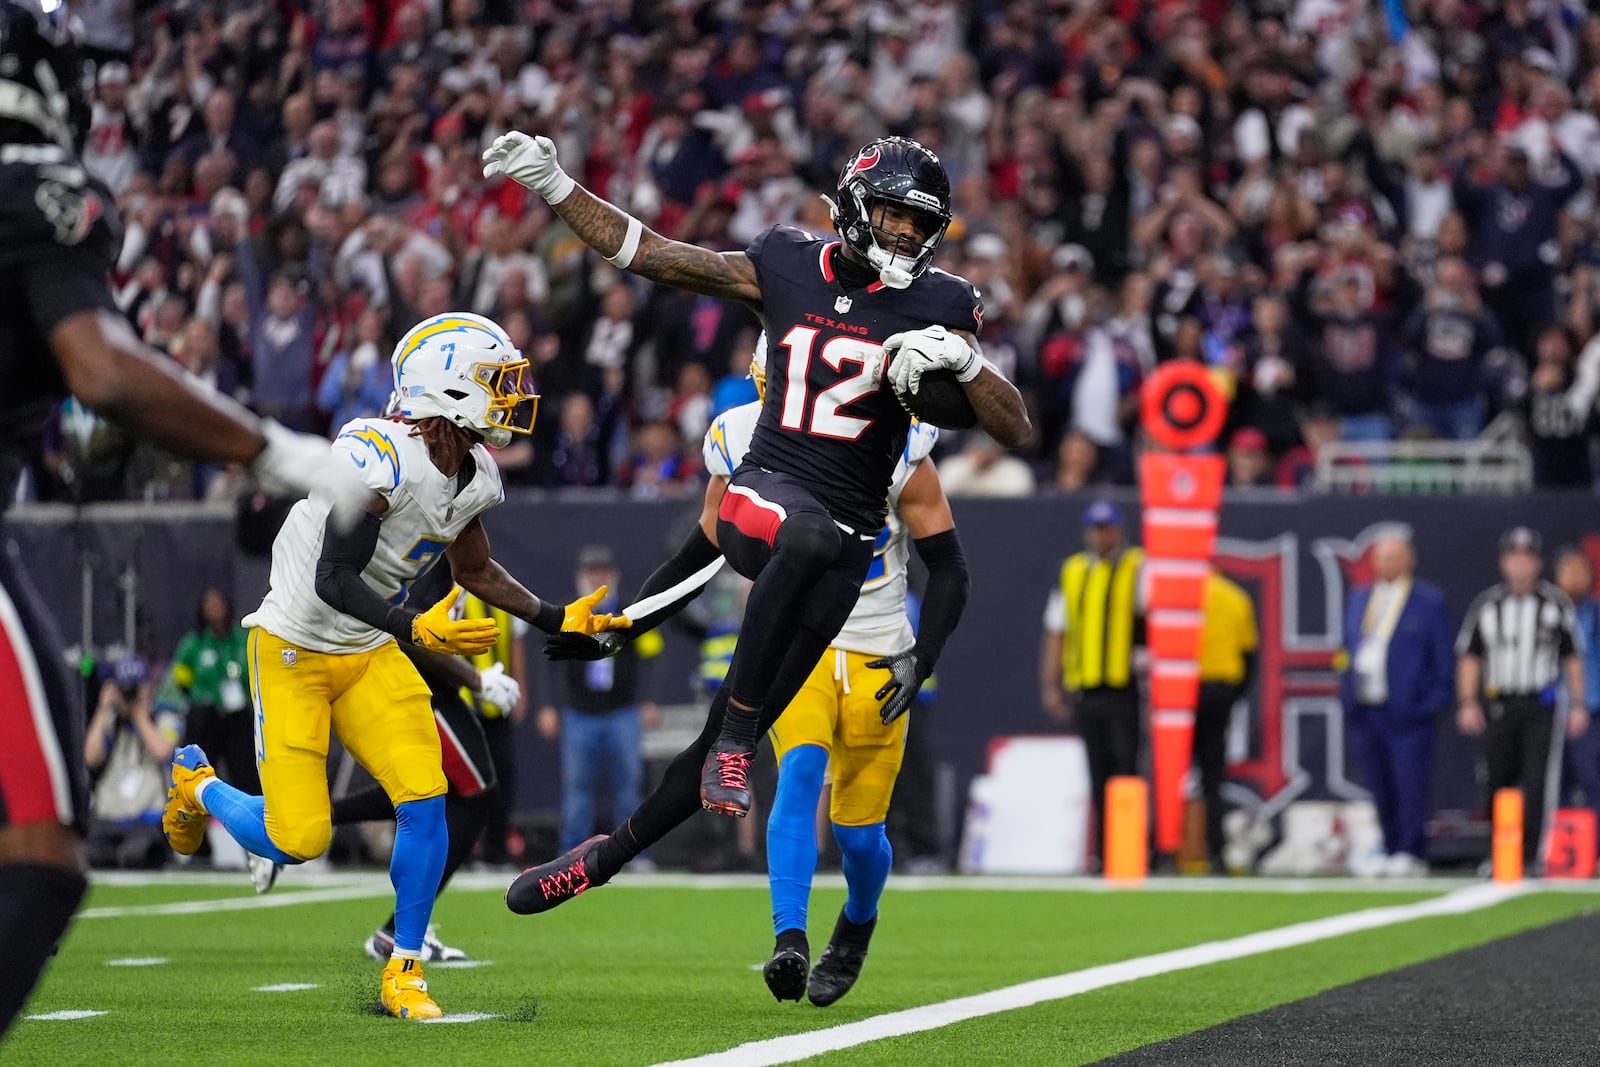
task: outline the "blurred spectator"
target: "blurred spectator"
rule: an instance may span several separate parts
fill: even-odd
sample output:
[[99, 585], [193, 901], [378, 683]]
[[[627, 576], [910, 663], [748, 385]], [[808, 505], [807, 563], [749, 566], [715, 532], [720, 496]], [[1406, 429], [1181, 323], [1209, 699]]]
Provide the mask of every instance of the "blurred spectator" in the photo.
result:
[[1575, 629], [1584, 667], [1585, 693], [1566, 693], [1567, 701], [1587, 709], [1590, 721], [1587, 729], [1569, 741], [1566, 747], [1563, 772], [1563, 796], [1574, 787], [1582, 791], [1584, 806], [1600, 811], [1600, 728], [1594, 725], [1595, 714], [1600, 713], [1600, 601], [1595, 596], [1596, 575], [1589, 556], [1578, 546], [1567, 546], [1556, 553], [1555, 583], [1573, 604]]
[[249, 346], [252, 358], [253, 402], [256, 410], [296, 430], [315, 429], [312, 387], [314, 364], [314, 328], [318, 309], [311, 291], [285, 270], [274, 274], [269, 281], [262, 276], [252, 244], [247, 241], [238, 248], [237, 265], [249, 308]]
[[948, 496], [1018, 497], [1031, 495], [1035, 486], [1034, 474], [1027, 463], [1007, 453], [1005, 449], [979, 429], [966, 433], [961, 451], [939, 463], [937, 472]]
[[1591, 449], [1593, 410], [1588, 403], [1576, 409], [1572, 401], [1574, 378], [1572, 346], [1566, 331], [1557, 325], [1540, 330], [1535, 346], [1535, 365], [1529, 380], [1527, 419], [1531, 442], [1534, 482], [1539, 487], [1591, 487], [1594, 483]]
[[1398, 381], [1400, 368], [1384, 322], [1372, 311], [1364, 275], [1354, 268], [1341, 269], [1326, 286], [1306, 279], [1300, 285], [1317, 290], [1306, 310], [1317, 324], [1307, 360], [1311, 388], [1341, 417], [1341, 437], [1354, 441], [1383, 441], [1394, 437], [1390, 407]]
[[[1097, 500], [1083, 512], [1084, 549], [1063, 562], [1045, 611], [1040, 666], [1041, 703], [1049, 717], [1076, 730], [1083, 737], [1091, 781], [1091, 797], [1096, 813], [1090, 844], [1092, 856], [1100, 858], [1106, 782], [1113, 776], [1137, 774], [1140, 731], [1139, 689], [1133, 666], [1134, 645], [1140, 630], [1139, 576], [1143, 562], [1142, 550], [1125, 546], [1122, 510], [1108, 500]], [[1090, 585], [1105, 591], [1103, 596], [1084, 596]]]
[[584, 393], [574, 393], [563, 399], [559, 411], [559, 430], [552, 449], [540, 465], [543, 472], [539, 482], [548, 487], [595, 486], [608, 484], [610, 474], [603, 451], [601, 430], [595, 423], [594, 403]]
[[1093, 441], [1082, 432], [1074, 431], [1063, 436], [1058, 452], [1058, 460], [1055, 487], [1063, 491], [1076, 491], [1103, 480], [1100, 476], [1099, 450]]
[[1274, 484], [1272, 459], [1269, 453], [1267, 439], [1261, 431], [1252, 427], [1244, 427], [1234, 432], [1229, 441], [1226, 459], [1228, 472], [1227, 485], [1234, 487], [1255, 487], [1270, 486]]
[[1434, 284], [1428, 288], [1423, 305], [1415, 311], [1403, 329], [1401, 342], [1406, 351], [1410, 392], [1422, 423], [1443, 439], [1470, 440], [1483, 430], [1487, 411], [1483, 383], [1487, 354], [1500, 343], [1499, 331], [1491, 319], [1483, 313], [1468, 265], [1458, 257], [1445, 257], [1436, 264]]
[[1198, 770], [1205, 807], [1205, 833], [1208, 862], [1212, 873], [1227, 873], [1223, 863], [1223, 804], [1221, 787], [1227, 776], [1226, 743], [1235, 705], [1245, 696], [1254, 674], [1259, 640], [1253, 601], [1245, 590], [1213, 567], [1206, 579], [1201, 642], [1198, 664], [1200, 679], [1193, 738], [1194, 765]]
[[1284, 488], [1306, 488], [1313, 484], [1316, 473], [1318, 455], [1327, 447], [1340, 442], [1341, 420], [1327, 405], [1314, 405], [1303, 413], [1300, 422], [1302, 444], [1291, 449], [1278, 463], [1275, 479], [1277, 485]]
[[390, 350], [393, 346], [385, 335], [385, 315], [380, 309], [368, 308], [358, 318], [352, 347], [337, 354], [325, 370], [317, 396], [317, 407], [330, 416], [329, 426], [334, 433], [353, 419], [379, 416], [385, 412], [394, 388], [394, 372], [390, 363]]
[[196, 628], [181, 639], [174, 654], [160, 702], [183, 715], [185, 743], [199, 744], [226, 778], [248, 792], [259, 793], [260, 786], [255, 757], [254, 721], [248, 689], [248, 631], [239, 624], [231, 601], [221, 589], [213, 587], [204, 590], [198, 604]]
[[734, 348], [729, 373], [717, 381], [712, 390], [710, 415], [713, 419], [724, 411], [758, 400], [758, 394], [754, 380], [750, 376], [753, 345], [740, 344]]
[[695, 465], [685, 460], [682, 447], [682, 438], [674, 424], [664, 419], [644, 423], [635, 431], [620, 473], [620, 480], [635, 498], [646, 499], [664, 496], [675, 496], [686, 492], [689, 480], [696, 471]]
[[1405, 877], [1424, 874], [1425, 823], [1431, 804], [1433, 759], [1437, 714], [1451, 703], [1454, 668], [1451, 625], [1442, 593], [1429, 583], [1415, 579], [1415, 556], [1408, 530], [1396, 529], [1375, 539], [1371, 552], [1374, 581], [1351, 589], [1345, 611], [1344, 660], [1341, 683], [1346, 729], [1358, 767], [1376, 807], [1383, 834], [1382, 854], [1353, 858], [1352, 867], [1357, 874]]
[[[644, 766], [641, 731], [656, 726], [661, 716], [656, 704], [642, 698], [641, 662], [658, 654], [662, 646], [660, 635], [647, 634], [644, 640], [626, 643], [619, 655], [591, 662], [575, 661], [555, 665], [547, 703], [538, 711], [537, 724], [541, 736], [561, 741], [562, 795], [561, 849], [573, 848], [596, 831], [596, 796], [602, 776], [611, 789], [605, 826], [618, 824], [638, 805]], [[589, 544], [579, 554], [576, 592], [583, 597], [606, 585], [611, 591], [596, 610], [620, 611], [619, 587], [620, 575], [609, 547]]]
[[153, 711], [151, 670], [142, 658], [129, 654], [118, 662], [112, 675], [102, 682], [96, 707], [85, 734], [85, 762], [92, 778], [90, 852], [95, 866], [153, 867], [164, 863], [168, 852], [159, 822], [166, 800], [168, 767], [179, 736], [180, 718], [176, 713]]
[[137, 174], [139, 133], [128, 107], [129, 68], [125, 62], [113, 61], [99, 68], [87, 135], [82, 154], [85, 169], [108, 186], [119, 197]]

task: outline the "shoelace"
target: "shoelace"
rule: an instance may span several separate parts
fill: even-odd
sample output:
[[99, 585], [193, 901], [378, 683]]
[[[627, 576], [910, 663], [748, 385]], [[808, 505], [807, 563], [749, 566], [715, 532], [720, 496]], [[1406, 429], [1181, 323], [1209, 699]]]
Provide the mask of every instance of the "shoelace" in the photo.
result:
[[591, 885], [587, 877], [584, 859], [580, 860], [548, 877], [539, 879], [539, 885], [547, 900], [563, 896], [581, 894]]
[[748, 772], [750, 764], [750, 755], [744, 752], [717, 752], [719, 782], [724, 788], [735, 789], [748, 789]]

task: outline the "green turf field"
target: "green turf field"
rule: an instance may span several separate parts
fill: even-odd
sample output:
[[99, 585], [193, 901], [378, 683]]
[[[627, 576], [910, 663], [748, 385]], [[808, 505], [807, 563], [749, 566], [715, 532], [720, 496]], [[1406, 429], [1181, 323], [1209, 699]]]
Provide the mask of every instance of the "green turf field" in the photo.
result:
[[[830, 1009], [773, 1002], [756, 970], [771, 946], [766, 893], [752, 886], [700, 889], [658, 885], [610, 886], [543, 917], [519, 918], [504, 910], [493, 879], [447, 893], [434, 917], [447, 941], [470, 950], [485, 966], [427, 970], [431, 989], [448, 1015], [493, 1015], [464, 1025], [404, 1024], [376, 1013], [377, 966], [361, 956], [360, 944], [389, 908], [381, 877], [284, 888], [259, 900], [242, 883], [99, 885], [27, 1013], [102, 1011], [90, 1019], [20, 1022], [0, 1053], [5, 1064], [269, 1063], [650, 1064], [725, 1050], [745, 1042], [836, 1025], [1095, 966], [1355, 911], [1430, 899], [1465, 882], [1411, 891], [1254, 891], [1246, 880], [1221, 890], [1046, 891], [943, 888], [889, 890], [866, 975], [850, 996]], [[1600, 892], [1536, 892], [1468, 914], [1425, 919], [1151, 978], [827, 1054], [824, 1062], [859, 1064], [1081, 1063], [1594, 908]], [[837, 887], [819, 889], [813, 903], [813, 955], [819, 953], [844, 895]], [[287, 982], [317, 986], [292, 992], [257, 992]], [[165, 959], [150, 966], [110, 966], [108, 960]]]

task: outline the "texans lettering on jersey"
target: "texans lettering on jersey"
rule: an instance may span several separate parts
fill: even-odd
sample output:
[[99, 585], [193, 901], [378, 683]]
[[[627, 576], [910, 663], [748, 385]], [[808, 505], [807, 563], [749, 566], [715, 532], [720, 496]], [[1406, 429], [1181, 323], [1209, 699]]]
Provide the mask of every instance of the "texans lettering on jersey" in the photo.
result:
[[[121, 228], [108, 189], [88, 175], [74, 156], [55, 145], [0, 144], [0, 299], [0, 468], [13, 467], [36, 452], [40, 433], [53, 408], [69, 394], [65, 379], [50, 351], [49, 336], [62, 321], [79, 311], [101, 309], [116, 312], [109, 285], [110, 270], [121, 241]], [[0, 494], [9, 499], [9, 484], [0, 484]]]
[[768, 343], [767, 394], [746, 463], [787, 474], [803, 483], [839, 522], [863, 533], [883, 528], [888, 489], [906, 445], [910, 418], [888, 384], [882, 343], [893, 334], [934, 325], [973, 333], [981, 324], [982, 305], [977, 291], [963, 279], [934, 268], [900, 291], [881, 284], [847, 288], [835, 268], [841, 246], [791, 227], [776, 226], [759, 236], [747, 249], [759, 279]]

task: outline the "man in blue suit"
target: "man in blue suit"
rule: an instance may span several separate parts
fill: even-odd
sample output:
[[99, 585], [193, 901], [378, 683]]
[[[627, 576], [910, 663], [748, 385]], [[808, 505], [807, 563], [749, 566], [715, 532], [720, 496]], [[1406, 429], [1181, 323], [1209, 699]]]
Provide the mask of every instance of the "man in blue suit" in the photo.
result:
[[1442, 594], [1434, 585], [1414, 579], [1415, 559], [1408, 530], [1397, 528], [1380, 536], [1373, 546], [1374, 583], [1351, 590], [1345, 612], [1344, 639], [1347, 661], [1341, 676], [1341, 695], [1350, 747], [1375, 803], [1383, 833], [1385, 857], [1366, 872], [1397, 876], [1423, 875], [1427, 869], [1422, 859], [1425, 825], [1430, 798], [1437, 711], [1452, 704], [1455, 664], [1453, 632]]

